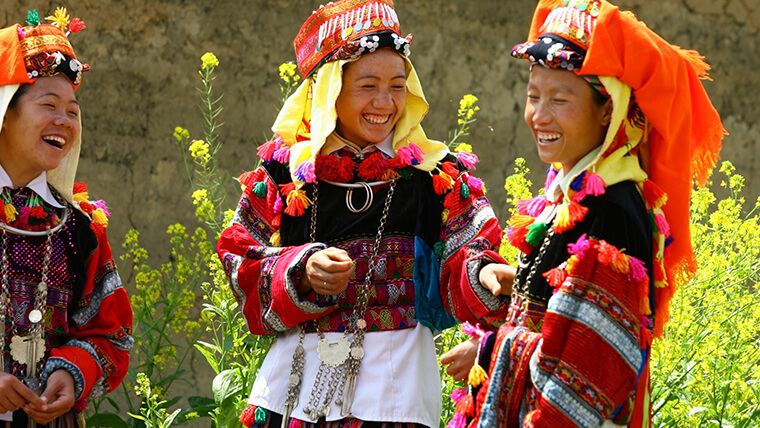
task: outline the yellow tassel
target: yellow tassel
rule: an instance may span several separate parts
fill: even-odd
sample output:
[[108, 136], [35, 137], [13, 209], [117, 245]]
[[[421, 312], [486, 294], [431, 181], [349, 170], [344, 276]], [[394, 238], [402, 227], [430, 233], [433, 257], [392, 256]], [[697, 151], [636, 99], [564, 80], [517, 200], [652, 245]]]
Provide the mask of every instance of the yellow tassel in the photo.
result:
[[280, 246], [281, 235], [279, 230], [277, 230], [270, 238], [270, 242], [273, 246], [278, 247]]
[[108, 223], [108, 219], [105, 213], [102, 209], [103, 208], [98, 208], [92, 212], [92, 219], [98, 224], [106, 226]]
[[471, 369], [469, 373], [468, 380], [468, 384], [472, 386], [477, 386], [481, 385], [484, 381], [488, 379], [488, 376], [484, 369], [478, 364], [475, 364]]
[[611, 265], [613, 271], [623, 274], [627, 274], [630, 270], [630, 266], [626, 254], [618, 253], [613, 259]]
[[648, 296], [646, 296], [642, 298], [641, 297], [639, 305], [640, 307], [639, 309], [641, 314], [644, 315], [651, 315], [650, 301], [649, 300]]
[[298, 198], [302, 203], [304, 209], [308, 208], [312, 203], [310, 199], [306, 195], [305, 191], [301, 189], [295, 189], [288, 194], [286, 198], [288, 206], [294, 198]]
[[450, 211], [448, 208], [445, 208], [442, 212], [442, 224], [446, 224], [447, 223]]
[[555, 223], [556, 227], [562, 228], [567, 227], [570, 223], [569, 208], [567, 203], [563, 202], [558, 206], [556, 214]]
[[13, 204], [9, 203], [5, 205], [5, 213], [6, 219], [8, 223], [11, 223], [15, 221], [18, 214], [18, 212]]
[[88, 201], [89, 197], [88, 193], [86, 192], [80, 192], [82, 193], [78, 193], [74, 194], [74, 201], [79, 202], [83, 202]]

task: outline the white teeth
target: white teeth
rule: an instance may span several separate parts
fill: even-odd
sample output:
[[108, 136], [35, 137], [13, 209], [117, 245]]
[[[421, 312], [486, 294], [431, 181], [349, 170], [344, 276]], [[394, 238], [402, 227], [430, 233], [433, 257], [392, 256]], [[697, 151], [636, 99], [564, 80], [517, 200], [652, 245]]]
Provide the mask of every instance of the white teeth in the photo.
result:
[[57, 136], [45, 136], [41, 138], [47, 142], [60, 147], [66, 144], [66, 140], [64, 138]]
[[546, 141], [551, 141], [559, 139], [561, 136], [561, 134], [557, 133], [537, 132], [537, 136], [539, 140]]
[[389, 120], [390, 116], [381, 116], [365, 115], [364, 117], [369, 123], [374, 124], [380, 124], [385, 123]]

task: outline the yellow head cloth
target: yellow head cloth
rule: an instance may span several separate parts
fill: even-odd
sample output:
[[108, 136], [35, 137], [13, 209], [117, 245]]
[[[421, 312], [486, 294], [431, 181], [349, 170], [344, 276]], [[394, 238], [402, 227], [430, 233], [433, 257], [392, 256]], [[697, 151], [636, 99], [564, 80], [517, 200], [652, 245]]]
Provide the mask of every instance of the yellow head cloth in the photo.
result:
[[[313, 76], [305, 80], [293, 94], [287, 99], [271, 130], [281, 137], [285, 145], [290, 146], [290, 171], [293, 182], [299, 187], [304, 183], [296, 177], [295, 172], [302, 163], [309, 161], [314, 163], [327, 137], [335, 130], [337, 118], [335, 103], [342, 87], [343, 65], [355, 60], [334, 61], [323, 64]], [[429, 108], [416, 72], [411, 63], [406, 57], [402, 56], [407, 64], [407, 98], [403, 112], [395, 126], [393, 140], [393, 148], [396, 153], [399, 148], [414, 143], [424, 152], [423, 161], [413, 167], [426, 171], [432, 171], [438, 162], [448, 154], [448, 147], [440, 142], [428, 139], [422, 127], [421, 123]]]

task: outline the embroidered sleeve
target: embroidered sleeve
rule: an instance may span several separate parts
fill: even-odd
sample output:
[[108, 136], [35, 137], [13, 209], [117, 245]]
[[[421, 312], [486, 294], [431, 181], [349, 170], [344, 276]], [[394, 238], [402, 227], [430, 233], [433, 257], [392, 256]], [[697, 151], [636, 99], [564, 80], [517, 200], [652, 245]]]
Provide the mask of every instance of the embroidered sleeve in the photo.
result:
[[441, 240], [437, 245], [436, 251], [442, 260], [440, 292], [449, 312], [460, 322], [467, 321], [474, 323], [494, 324], [506, 318], [509, 296], [495, 296], [479, 282], [479, 272], [486, 263], [507, 263], [497, 252], [502, 238], [502, 232], [491, 206], [486, 198], [482, 182], [467, 171], [458, 170], [451, 188], [446, 195], [444, 201], [444, 213], [442, 221]]
[[313, 243], [292, 247], [279, 247], [279, 234], [282, 203], [280, 191], [264, 169], [241, 175], [241, 184], [245, 186], [232, 222], [223, 232], [218, 243], [217, 250], [234, 293], [241, 307], [251, 332], [255, 334], [267, 334], [286, 330], [306, 321], [317, 319], [334, 309], [336, 302], [330, 297], [318, 298], [313, 292], [302, 299], [296, 292], [296, 284], [302, 275], [309, 256], [315, 252], [325, 248], [325, 244]]
[[86, 280], [81, 299], [71, 317], [70, 340], [62, 346], [52, 349], [42, 377], [46, 378], [56, 369], [64, 369], [70, 372], [75, 380], [76, 407], [82, 406], [85, 399], [105, 394], [116, 388], [126, 375], [129, 364], [129, 352], [133, 345], [132, 330], [132, 312], [129, 299], [123, 287], [115, 266], [104, 228], [97, 237], [99, 246], [88, 256], [86, 264]]

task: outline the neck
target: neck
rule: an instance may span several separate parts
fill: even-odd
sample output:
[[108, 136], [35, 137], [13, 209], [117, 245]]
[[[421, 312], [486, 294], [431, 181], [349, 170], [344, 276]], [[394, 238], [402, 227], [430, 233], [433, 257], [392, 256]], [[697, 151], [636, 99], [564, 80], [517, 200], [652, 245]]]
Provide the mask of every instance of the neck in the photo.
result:
[[30, 182], [40, 175], [44, 171], [25, 171], [19, 168], [14, 168], [14, 162], [9, 162], [4, 159], [6, 158], [0, 158], [0, 165], [7, 175], [11, 182], [14, 188], [19, 188], [27, 186]]

